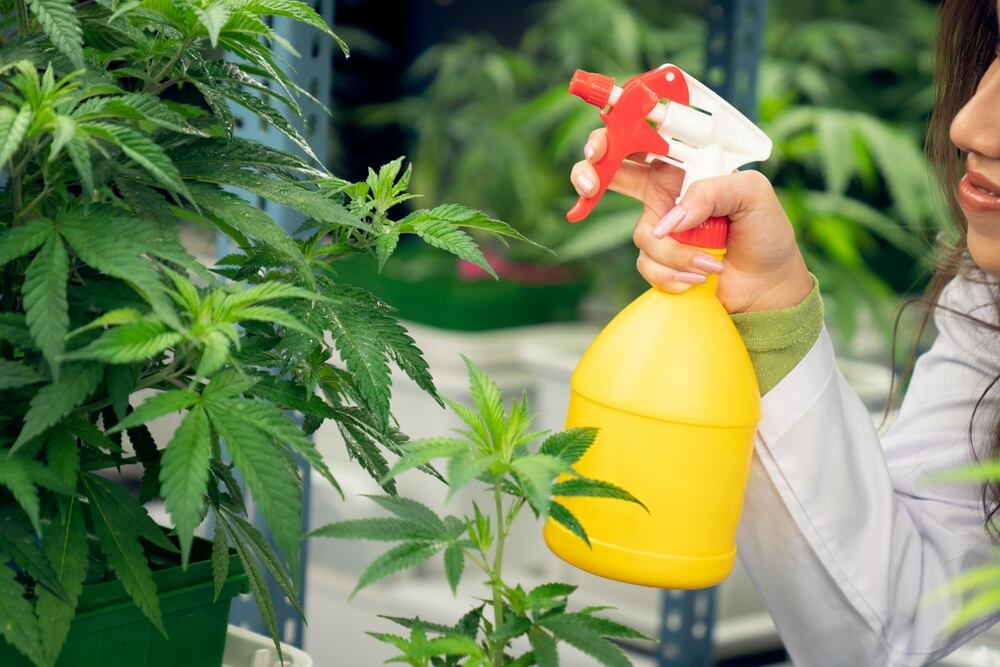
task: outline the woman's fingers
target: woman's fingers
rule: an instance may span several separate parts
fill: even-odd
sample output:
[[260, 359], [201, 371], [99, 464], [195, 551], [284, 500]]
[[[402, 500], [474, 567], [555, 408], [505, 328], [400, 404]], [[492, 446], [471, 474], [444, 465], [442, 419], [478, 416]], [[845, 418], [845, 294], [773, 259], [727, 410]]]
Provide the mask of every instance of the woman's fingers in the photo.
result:
[[606, 128], [600, 128], [591, 132], [585, 145], [583, 150], [586, 160], [593, 163], [602, 158], [606, 151]]
[[666, 292], [677, 293], [683, 292], [689, 289], [694, 285], [703, 283], [707, 280], [704, 274], [686, 271], [681, 271], [657, 262], [641, 250], [636, 263], [637, 269], [644, 279], [652, 286]]
[[677, 272], [693, 274], [703, 276], [707, 274], [718, 274], [723, 272], [723, 263], [711, 255], [691, 246], [679, 243], [670, 238], [659, 238], [653, 233], [658, 223], [656, 214], [650, 211], [642, 214], [633, 234], [633, 241], [640, 251], [654, 263]]
[[662, 239], [667, 233], [683, 231], [696, 227], [710, 217], [717, 216], [726, 216], [735, 221], [751, 210], [758, 207], [763, 194], [772, 192], [770, 183], [761, 173], [749, 170], [737, 172], [733, 174], [700, 180], [691, 185], [680, 202], [654, 231], [654, 235]]
[[[654, 171], [648, 166], [626, 161], [621, 164], [610, 183], [608, 189], [614, 192], [642, 201], [648, 205], [653, 204], [659, 205], [661, 203], [647, 201], [646, 195], [649, 190], [649, 180]], [[592, 197], [598, 192], [600, 183], [598, 173], [590, 161], [585, 160], [576, 163], [571, 170], [571, 181], [578, 194], [584, 197]]]

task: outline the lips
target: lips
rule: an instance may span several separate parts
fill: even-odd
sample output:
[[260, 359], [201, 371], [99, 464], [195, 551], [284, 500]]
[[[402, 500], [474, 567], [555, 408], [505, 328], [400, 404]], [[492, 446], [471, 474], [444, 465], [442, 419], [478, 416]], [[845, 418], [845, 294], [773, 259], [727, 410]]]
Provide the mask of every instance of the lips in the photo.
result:
[[977, 172], [970, 171], [961, 180], [958, 187], [958, 200], [962, 209], [969, 213], [1000, 213], [1000, 185], [991, 182]]

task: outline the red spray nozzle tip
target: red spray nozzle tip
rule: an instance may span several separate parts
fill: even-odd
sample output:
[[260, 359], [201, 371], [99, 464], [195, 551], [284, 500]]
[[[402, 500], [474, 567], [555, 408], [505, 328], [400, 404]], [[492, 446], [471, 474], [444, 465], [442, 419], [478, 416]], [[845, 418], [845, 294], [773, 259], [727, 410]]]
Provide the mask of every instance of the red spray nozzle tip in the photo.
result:
[[569, 85], [569, 92], [579, 97], [589, 104], [602, 109], [607, 105], [614, 86], [614, 78], [596, 73], [592, 73], [577, 69], [574, 74]]

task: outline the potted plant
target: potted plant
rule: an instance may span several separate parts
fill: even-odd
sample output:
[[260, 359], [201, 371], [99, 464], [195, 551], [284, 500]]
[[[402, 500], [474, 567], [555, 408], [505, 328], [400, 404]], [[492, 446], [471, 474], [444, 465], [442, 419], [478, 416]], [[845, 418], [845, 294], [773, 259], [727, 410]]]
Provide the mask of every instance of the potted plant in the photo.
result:
[[[515, 521], [525, 506], [542, 521], [549, 517], [589, 544], [585, 529], [558, 497], [588, 497], [593, 502], [624, 501], [642, 505], [641, 500], [614, 484], [579, 476], [572, 468], [594, 442], [597, 429], [577, 428], [552, 434], [530, 431], [532, 422], [526, 397], [513, 402], [508, 413], [504, 408], [499, 387], [475, 365], [466, 359], [473, 409], [462, 403], [444, 399], [466, 426], [456, 437], [436, 437], [404, 444], [403, 455], [382, 479], [386, 483], [406, 471], [442, 459], [446, 461], [448, 497], [478, 480], [488, 499], [483, 510], [475, 501], [463, 516], [443, 515], [410, 498], [383, 495], [370, 498], [393, 516], [342, 521], [318, 528], [310, 534], [316, 537], [371, 540], [400, 543], [373, 560], [360, 575], [355, 591], [442, 554], [448, 584], [455, 595], [468, 564], [485, 578], [486, 594], [461, 618], [443, 623], [418, 617], [385, 617], [409, 631], [405, 634], [368, 633], [401, 651], [392, 661], [419, 667], [441, 666], [558, 666], [558, 645], [563, 642], [584, 652], [601, 665], [627, 667], [632, 663], [610, 639], [651, 640], [642, 633], [598, 614], [607, 607], [569, 608], [569, 599], [577, 586], [556, 582], [544, 583], [527, 590], [504, 575], [504, 549]], [[532, 443], [545, 437], [536, 449]]]
[[[364, 290], [339, 283], [333, 264], [342, 256], [368, 252], [384, 263], [402, 235], [413, 235], [487, 269], [483, 255], [464, 229], [523, 239], [506, 224], [459, 205], [444, 205], [398, 217], [393, 207], [408, 198], [409, 172], [396, 160], [357, 184], [338, 179], [317, 161], [293, 125], [302, 92], [284, 72], [270, 46], [282, 40], [268, 27], [271, 16], [287, 17], [337, 38], [308, 4], [294, 0], [135, 1], [0, 0], [6, 36], [0, 47], [0, 385], [0, 615], [0, 661], [5, 665], [118, 665], [144, 657], [147, 665], [219, 665], [229, 598], [248, 586], [273, 636], [278, 633], [265, 579], [273, 578], [293, 606], [298, 601], [302, 500], [298, 455], [335, 488], [338, 482], [308, 436], [325, 420], [336, 422], [353, 457], [377, 479], [389, 472], [386, 456], [406, 442], [389, 413], [391, 363], [432, 396], [437, 394], [422, 354], [382, 301]], [[234, 137], [231, 104], [244, 107], [294, 140], [304, 158]], [[178, 240], [181, 224], [200, 225], [225, 235], [237, 251], [211, 267], [198, 262]], [[230, 189], [243, 191], [300, 212], [305, 222], [294, 237]], [[142, 483], [137, 498], [103, 471], [130, 463], [142, 467]], [[179, 426], [167, 442], [155, 442], [145, 424], [166, 414], [180, 415]], [[246, 519], [245, 492], [261, 511], [276, 548]], [[143, 503], [160, 497], [173, 524], [162, 528], [151, 520]], [[193, 531], [208, 519], [213, 540], [197, 540]]]

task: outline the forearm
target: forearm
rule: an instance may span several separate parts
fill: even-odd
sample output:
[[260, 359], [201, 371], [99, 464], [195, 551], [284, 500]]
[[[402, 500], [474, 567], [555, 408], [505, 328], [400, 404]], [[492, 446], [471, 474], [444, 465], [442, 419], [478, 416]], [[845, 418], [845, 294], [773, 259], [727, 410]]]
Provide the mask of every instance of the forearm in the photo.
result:
[[738, 313], [732, 315], [733, 321], [748, 350], [756, 374], [761, 395], [765, 394], [792, 370], [802, 359], [817, 340], [823, 325], [823, 304], [815, 278], [813, 288], [801, 303], [785, 309]]

